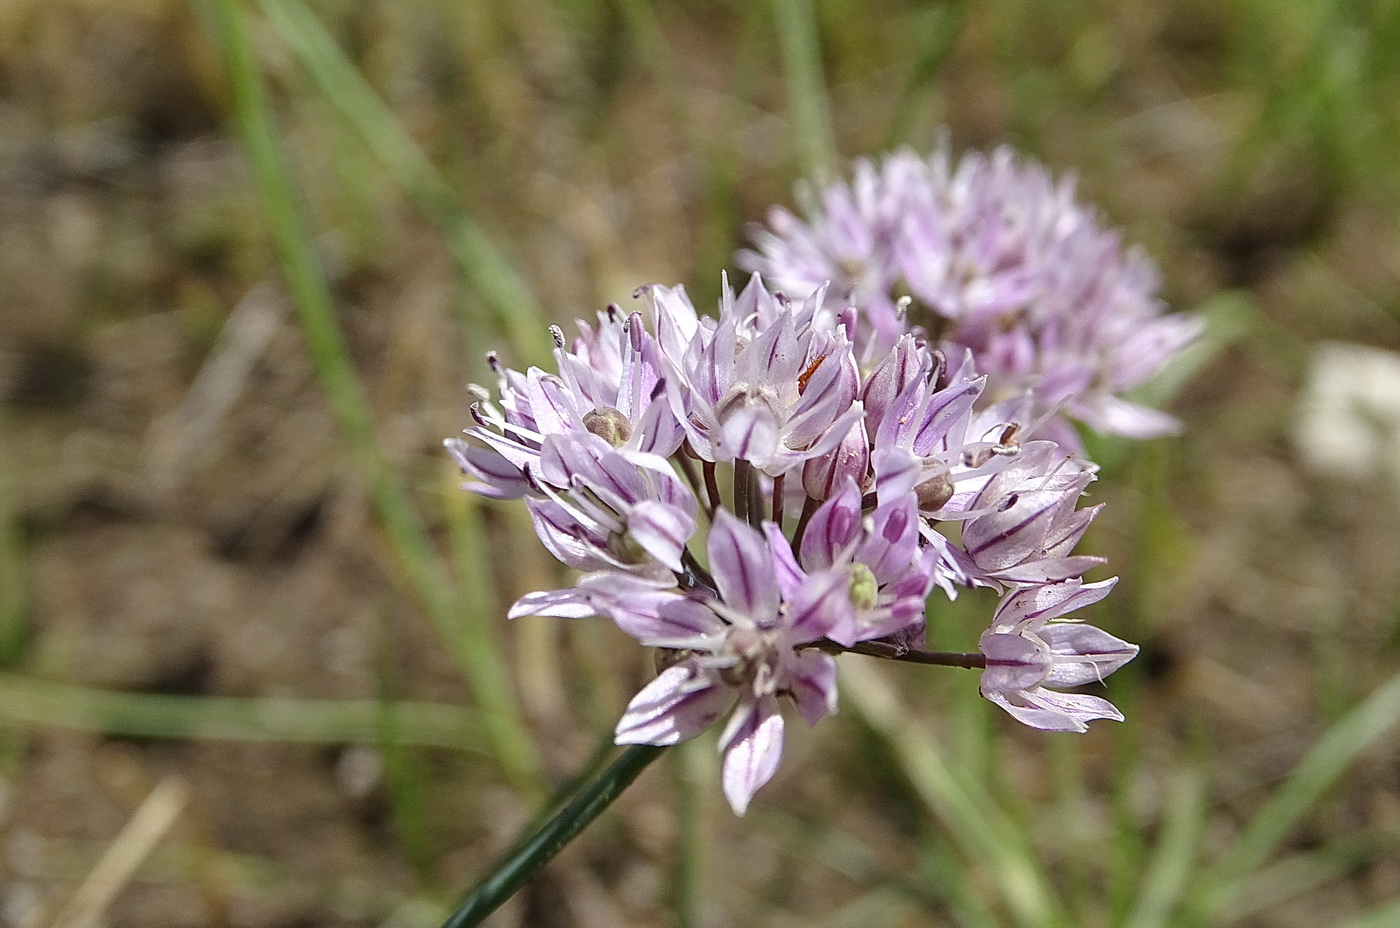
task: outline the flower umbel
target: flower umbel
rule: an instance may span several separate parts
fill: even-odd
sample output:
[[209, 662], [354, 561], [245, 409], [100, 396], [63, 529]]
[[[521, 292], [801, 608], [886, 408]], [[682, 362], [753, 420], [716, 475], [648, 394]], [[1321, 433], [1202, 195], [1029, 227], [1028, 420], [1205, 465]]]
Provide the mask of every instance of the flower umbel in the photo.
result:
[[[1038, 414], [1068, 415], [1102, 432], [1140, 438], [1172, 433], [1179, 425], [1170, 415], [1124, 400], [1123, 393], [1146, 382], [1202, 330], [1197, 317], [1163, 313], [1156, 268], [1140, 249], [1126, 247], [1095, 211], [1077, 201], [1073, 180], [1055, 180], [1046, 169], [1003, 148], [953, 159], [945, 144], [926, 159], [907, 149], [854, 163], [853, 180], [806, 192], [805, 220], [777, 206], [753, 235], [756, 249], [739, 253], [739, 263], [799, 297], [825, 286], [828, 303], [856, 306], [868, 321], [859, 340], [863, 351], [886, 351], [902, 333], [911, 332], [970, 351], [978, 372], [988, 374], [991, 400], [1031, 390]], [[1078, 442], [1067, 424], [1055, 420], [1047, 434], [1077, 450]]]
[[[509, 616], [605, 617], [656, 655], [657, 674], [629, 703], [615, 729], [617, 743], [670, 746], [720, 722], [724, 794], [737, 814], [775, 774], [783, 752], [786, 706], [812, 725], [837, 708], [836, 655], [847, 653], [982, 669], [981, 693], [1027, 726], [1083, 732], [1094, 719], [1122, 719], [1105, 698], [1075, 689], [1095, 685], [1136, 655], [1137, 647], [1067, 616], [1104, 598], [1116, 581], [1085, 582], [1083, 574], [1104, 562], [1074, 550], [1101, 507], [1079, 504], [1096, 475], [1065, 416], [1123, 435], [1164, 434], [1175, 420], [1122, 399], [1196, 333], [1196, 320], [1161, 313], [1152, 266], [1074, 200], [1073, 188], [1003, 150], [952, 164], [945, 150], [924, 161], [905, 151], [856, 166], [854, 181], [822, 190], [804, 222], [779, 209], [744, 262], [787, 289], [771, 293], [756, 273], [736, 295], [725, 279], [716, 317], [699, 314], [681, 287], [639, 288], [642, 313], [610, 307], [571, 341], [553, 327], [555, 370], [511, 370], [491, 355], [497, 391], [473, 387], [475, 425], [446, 444], [475, 492], [499, 499], [523, 498], [542, 543], [561, 563], [583, 573], [568, 587], [525, 594]], [[974, 653], [926, 652], [925, 641], [951, 635], [928, 604], [934, 589], [951, 598], [970, 586], [997, 589], [1003, 598]]]

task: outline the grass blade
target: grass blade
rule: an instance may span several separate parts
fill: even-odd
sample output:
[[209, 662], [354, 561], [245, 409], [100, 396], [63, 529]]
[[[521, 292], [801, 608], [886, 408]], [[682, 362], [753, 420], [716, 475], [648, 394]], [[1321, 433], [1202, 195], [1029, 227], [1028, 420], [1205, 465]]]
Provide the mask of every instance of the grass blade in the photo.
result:
[[1369, 912], [1335, 926], [1333, 928], [1391, 928], [1400, 923], [1400, 900], [1380, 904]]
[[271, 26], [297, 57], [327, 100], [420, 208], [438, 225], [462, 274], [487, 305], [489, 321], [467, 313], [461, 324], [474, 345], [482, 339], [484, 322], [508, 339], [520, 359], [531, 362], [540, 360], [548, 346], [543, 313], [521, 274], [478, 225], [462, 210], [455, 192], [407, 133], [387, 105], [363, 77], [314, 14], [297, 0], [258, 0]]
[[1377, 690], [1364, 702], [1332, 726], [1310, 749], [1288, 779], [1254, 816], [1231, 848], [1213, 869], [1203, 897], [1201, 920], [1205, 921], [1230, 903], [1245, 879], [1273, 853], [1299, 819], [1305, 815], [1363, 752], [1400, 721], [1400, 674]]
[[961, 34], [968, 7], [967, 0], [952, 0], [946, 3], [928, 6], [911, 14], [916, 20], [911, 27], [921, 35], [920, 49], [906, 86], [894, 111], [887, 149], [912, 142], [909, 136], [919, 112], [927, 108], [927, 97], [941, 73]]
[[1011, 822], [979, 786], [965, 780], [944, 761], [943, 752], [932, 734], [904, 709], [892, 688], [867, 666], [854, 660], [841, 662], [841, 697], [887, 744], [922, 801], [939, 818], [970, 859], [994, 881], [1017, 923], [1032, 928], [1064, 923], [1062, 908], [1044, 873]]
[[493, 751], [514, 785], [536, 803], [544, 798], [537, 757], [511, 688], [487, 683], [499, 672], [501, 660], [489, 637], [489, 618], [460, 613], [457, 597], [404, 486], [389, 469], [377, 441], [364, 390], [350, 362], [348, 350], [337, 323], [331, 291], [316, 252], [308, 223], [281, 146], [271, 110], [250, 46], [244, 16], [239, 0], [215, 0], [213, 21], [232, 84], [236, 112], [275, 247], [305, 335], [315, 369], [359, 467], [367, 479], [388, 540], [406, 579], [453, 653], [475, 695]]
[[[364, 700], [311, 700], [280, 698], [189, 697], [121, 692], [56, 683], [0, 672], [0, 721], [25, 727], [65, 729], [131, 737], [294, 742], [324, 744], [355, 743], [374, 744], [390, 736], [397, 744], [480, 752], [480, 727], [468, 710], [442, 704]], [[386, 735], [386, 717], [392, 722]]]
[[799, 154], [806, 173], [817, 183], [824, 183], [833, 176], [836, 149], [826, 89], [822, 72], [820, 44], [811, 0], [773, 0], [773, 8]]
[[1249, 876], [1227, 906], [1213, 916], [1213, 924], [1228, 925], [1264, 916], [1269, 909], [1287, 904], [1327, 885], [1360, 873], [1379, 859], [1393, 856], [1395, 851], [1394, 841], [1374, 834], [1362, 834], [1333, 841], [1317, 849], [1291, 856], [1261, 868]]
[[1163, 829], [1155, 850], [1144, 868], [1145, 878], [1135, 906], [1124, 924], [1125, 928], [1164, 928], [1192, 872], [1206, 818], [1207, 809], [1204, 774], [1198, 769], [1182, 775], [1174, 785]]

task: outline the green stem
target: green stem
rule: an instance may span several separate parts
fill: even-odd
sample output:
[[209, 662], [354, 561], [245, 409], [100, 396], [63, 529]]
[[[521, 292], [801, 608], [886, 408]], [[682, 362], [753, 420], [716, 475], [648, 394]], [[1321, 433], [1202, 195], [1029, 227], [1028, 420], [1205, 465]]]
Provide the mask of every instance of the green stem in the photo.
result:
[[479, 924], [508, 899], [600, 814], [663, 752], [665, 748], [649, 745], [632, 745], [595, 779], [551, 817], [530, 837], [506, 855], [441, 928], [470, 928]]

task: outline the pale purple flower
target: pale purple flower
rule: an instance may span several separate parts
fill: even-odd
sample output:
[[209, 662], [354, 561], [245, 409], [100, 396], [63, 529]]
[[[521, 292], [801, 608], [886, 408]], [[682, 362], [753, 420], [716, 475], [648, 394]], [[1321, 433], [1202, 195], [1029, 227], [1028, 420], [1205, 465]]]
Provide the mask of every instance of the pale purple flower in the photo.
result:
[[835, 450], [863, 413], [856, 399], [860, 378], [845, 330], [819, 314], [820, 296], [814, 297], [804, 306], [790, 306], [768, 295], [756, 277], [736, 299], [726, 287], [719, 318], [714, 324], [692, 323], [695, 314], [682, 290], [647, 289], [668, 369], [668, 392], [674, 417], [682, 426], [691, 449], [703, 460], [713, 462], [746, 461], [773, 478]]
[[778, 584], [787, 596], [798, 595], [811, 574], [834, 571], [846, 577], [849, 595], [834, 602], [840, 618], [826, 633], [829, 638], [846, 647], [862, 641], [899, 634], [905, 643], [922, 643], [925, 602], [932, 587], [935, 553], [922, 546], [916, 500], [913, 494], [880, 504], [870, 514], [864, 514], [861, 494], [855, 482], [850, 480], [817, 510], [806, 527], [796, 558], [784, 534], [772, 523], [766, 524], [778, 571]]
[[659, 456], [612, 447], [603, 439], [587, 432], [550, 435], [544, 441], [538, 465], [527, 474], [540, 497], [526, 499], [538, 536], [559, 560], [579, 570], [613, 569], [655, 577], [682, 570], [681, 555], [695, 528], [697, 505], [693, 495], [675, 476], [669, 463]]
[[820, 456], [808, 459], [803, 466], [801, 477], [801, 490], [809, 498], [815, 500], [826, 500], [849, 479], [864, 487], [870, 465], [870, 443], [865, 416], [855, 422], [835, 449]]
[[716, 595], [700, 598], [661, 593], [639, 610], [633, 589], [610, 596], [599, 582], [594, 586], [597, 599], [624, 630], [646, 645], [669, 649], [677, 661], [638, 693], [617, 725], [616, 742], [670, 745], [694, 736], [728, 712], [730, 716], [718, 742], [723, 755], [723, 790], [735, 812], [742, 815], [756, 790], [771, 778], [781, 758], [784, 726], [778, 697], [788, 696], [810, 725], [836, 710], [835, 665], [832, 656], [799, 646], [824, 638], [840, 619], [839, 605], [846, 599], [846, 576], [834, 572], [816, 573], [786, 598], [780, 589], [772, 551], [763, 534], [721, 510], [711, 530], [707, 547]]
[[471, 410], [477, 425], [465, 431], [468, 440], [449, 438], [444, 444], [470, 480], [465, 488], [491, 498], [518, 498], [531, 492], [524, 471], [538, 465], [541, 447], [549, 435], [593, 433], [614, 446], [666, 457], [675, 452], [684, 436], [660, 394], [664, 392], [663, 367], [655, 338], [646, 331], [640, 313], [624, 317], [615, 307], [600, 315], [597, 330], [580, 321], [582, 335], [568, 351], [562, 331], [551, 326], [558, 375], [533, 368], [524, 373], [505, 368], [494, 354], [487, 356], [498, 376], [498, 400], [494, 402], [484, 388], [472, 387], [477, 399]]
[[[865, 159], [855, 162], [853, 183], [836, 182], [815, 196], [808, 194], [805, 221], [778, 207], [769, 213], [769, 228], [754, 232], [757, 250], [740, 252], [739, 263], [798, 297], [830, 283], [829, 296], [840, 306], [854, 304], [867, 318], [859, 350], [887, 351], [903, 331], [922, 332], [972, 350], [978, 371], [990, 377], [987, 400], [1033, 391], [1038, 413], [1063, 411], [1100, 431], [1140, 438], [1174, 432], [1177, 422], [1168, 415], [1124, 400], [1121, 394], [1144, 383], [1201, 331], [1199, 318], [1164, 314], [1155, 267], [1140, 249], [1123, 247], [1118, 233], [1105, 227], [1098, 213], [1076, 201], [1073, 180], [1056, 181], [1047, 170], [1002, 147], [989, 154], [970, 153], [954, 164], [945, 145], [925, 160], [907, 149], [886, 155], [878, 165]], [[906, 310], [898, 300], [907, 294], [916, 302]]]
[[1101, 600], [1116, 583], [1116, 578], [1087, 585], [1078, 580], [1015, 589], [1004, 598], [989, 629], [980, 637], [979, 646], [987, 661], [981, 682], [981, 694], [1027, 725], [1044, 730], [1085, 732], [1088, 722], [1097, 719], [1123, 720], [1122, 714], [1108, 701], [1092, 695], [1060, 692], [1056, 689], [1099, 682], [1137, 655], [1138, 648], [1095, 627], [1062, 620], [1068, 613]]
[[985, 378], [972, 378], [966, 370], [947, 376], [942, 357], [918, 347], [905, 335], [866, 382], [864, 395], [872, 413], [869, 427], [875, 438], [871, 457], [878, 493], [882, 499], [897, 497], [911, 491], [917, 494], [921, 510], [931, 515], [943, 509], [952, 497], [955, 481], [986, 472], [989, 460], [974, 459], [968, 441], [976, 402], [985, 387]]
[[[1049, 442], [1021, 444], [1020, 436], [1036, 428], [1028, 397], [1017, 397], [980, 409], [977, 405], [987, 378], [975, 375], [965, 354], [960, 365], [950, 366], [941, 352], [929, 352], [906, 335], [868, 378], [863, 393], [875, 438], [870, 455], [878, 499], [894, 499], [912, 491], [917, 497], [920, 512], [931, 520], [964, 520], [979, 514], [974, 508], [992, 477], [1013, 466], [1021, 476], [1042, 476], [1066, 465], [1047, 456], [1022, 458], [1022, 447], [1048, 448]], [[924, 533], [933, 542], [931, 529]]]
[[1022, 446], [1012, 465], [992, 476], [971, 502], [971, 514], [962, 525], [962, 546], [977, 568], [979, 578], [990, 583], [1041, 584], [1070, 579], [1103, 562], [1101, 558], [1070, 553], [1102, 506], [1075, 509], [1078, 500], [1094, 477], [1093, 472], [1062, 457], [1059, 446], [1052, 442], [1032, 442]]

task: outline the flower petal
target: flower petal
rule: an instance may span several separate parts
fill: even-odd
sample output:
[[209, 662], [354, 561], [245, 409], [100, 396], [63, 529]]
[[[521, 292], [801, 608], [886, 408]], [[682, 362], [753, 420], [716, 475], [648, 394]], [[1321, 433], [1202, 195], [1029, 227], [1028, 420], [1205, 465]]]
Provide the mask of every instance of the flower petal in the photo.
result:
[[715, 685], [688, 664], [680, 664], [666, 669], [632, 699], [616, 727], [615, 744], [634, 744], [672, 745], [696, 735], [717, 720], [733, 702], [733, 690]]
[[679, 572], [682, 568], [681, 555], [696, 526], [694, 518], [674, 507], [663, 503], [647, 500], [636, 505], [627, 515], [627, 533], [646, 551], [671, 570]]
[[766, 695], [749, 708], [740, 724], [722, 742], [724, 757], [722, 767], [723, 790], [736, 815], [743, 815], [755, 792], [772, 778], [782, 757], [784, 723], [775, 699]]
[[984, 694], [991, 691], [1010, 693], [1032, 689], [1041, 684], [1052, 669], [1052, 659], [1048, 648], [1039, 642], [1018, 634], [988, 632], [981, 636], [979, 647], [986, 659], [986, 668], [982, 674], [981, 685]]
[[748, 617], [756, 624], [766, 624], [776, 617], [779, 603], [779, 592], [772, 551], [763, 535], [722, 508], [717, 514], [708, 541], [710, 568], [726, 606]]
[[793, 700], [799, 712], [809, 725], [813, 725], [822, 718], [835, 712], [837, 705], [837, 667], [835, 659], [830, 655], [809, 649], [799, 652], [796, 656], [789, 686]]
[[854, 543], [860, 535], [862, 523], [861, 495], [854, 480], [847, 480], [836, 493], [818, 508], [809, 523], [803, 537], [801, 547], [801, 561], [808, 571], [831, 567], [837, 557]]
[[1093, 626], [1078, 624], [1053, 624], [1038, 632], [1054, 655], [1055, 667], [1044, 683], [1049, 686], [1067, 687], [1099, 682], [1134, 658], [1140, 650], [1137, 646], [1116, 637]]

